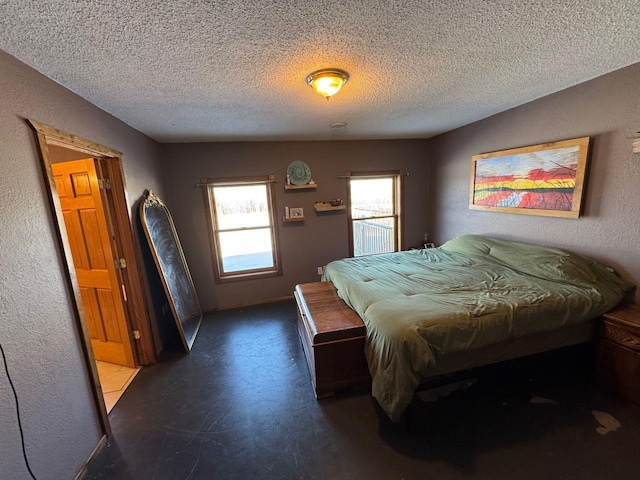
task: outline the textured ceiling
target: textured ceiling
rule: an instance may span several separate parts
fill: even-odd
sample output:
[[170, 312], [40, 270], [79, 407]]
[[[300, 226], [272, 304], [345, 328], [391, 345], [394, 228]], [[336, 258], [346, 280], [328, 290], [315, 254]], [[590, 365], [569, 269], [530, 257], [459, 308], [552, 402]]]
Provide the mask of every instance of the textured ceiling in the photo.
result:
[[[428, 137], [474, 121], [640, 61], [640, 0], [551, 0], [511, 1], [274, 0], [230, 1], [146, 0], [0, 0], [0, 48], [149, 136], [163, 142], [258, 140], [404, 138]], [[315, 94], [305, 83], [306, 74], [321, 67], [345, 68], [352, 77], [342, 91], [328, 101]], [[330, 122], [348, 121], [345, 129], [329, 130]]]

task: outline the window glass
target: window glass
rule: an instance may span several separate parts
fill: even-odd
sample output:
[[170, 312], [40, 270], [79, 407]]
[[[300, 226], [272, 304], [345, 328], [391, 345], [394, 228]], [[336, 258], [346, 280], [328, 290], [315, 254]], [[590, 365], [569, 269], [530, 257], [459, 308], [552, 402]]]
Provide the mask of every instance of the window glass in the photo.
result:
[[394, 222], [392, 218], [377, 218], [379, 219], [357, 220], [353, 220], [353, 240], [354, 256], [359, 256], [390, 252], [395, 251], [394, 240]]
[[398, 208], [400, 196], [399, 181], [399, 174], [379, 175], [368, 177], [364, 173], [357, 176], [351, 177], [349, 187], [350, 194], [349, 203], [351, 222], [350, 252], [352, 256], [359, 256], [399, 251], [399, 221]]
[[218, 229], [222, 230], [252, 227], [262, 227], [270, 225], [269, 212], [269, 207], [267, 195], [267, 190], [265, 185], [252, 185], [248, 186], [217, 186], [213, 187], [216, 210]]
[[271, 180], [257, 181], [253, 179], [237, 179], [233, 181], [216, 181], [211, 178], [212, 185], [207, 187], [210, 220], [209, 224], [216, 281], [247, 279], [259, 276], [281, 274], [276, 230], [273, 223], [275, 217], [272, 184]]
[[224, 272], [236, 272], [246, 270], [274, 267], [273, 250], [270, 228], [255, 230], [243, 231], [219, 232], [221, 259]]
[[351, 210], [353, 218], [366, 218], [394, 215], [394, 178], [375, 178], [373, 179], [355, 179], [351, 180]]

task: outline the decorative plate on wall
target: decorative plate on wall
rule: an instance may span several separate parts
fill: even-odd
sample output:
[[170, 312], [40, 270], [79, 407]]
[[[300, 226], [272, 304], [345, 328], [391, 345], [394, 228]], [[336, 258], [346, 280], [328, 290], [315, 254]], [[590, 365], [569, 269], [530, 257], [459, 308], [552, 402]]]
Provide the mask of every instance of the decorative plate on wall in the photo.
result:
[[308, 165], [301, 161], [294, 161], [288, 166], [287, 171], [287, 175], [291, 184], [296, 185], [304, 185], [308, 184], [311, 179], [311, 171]]

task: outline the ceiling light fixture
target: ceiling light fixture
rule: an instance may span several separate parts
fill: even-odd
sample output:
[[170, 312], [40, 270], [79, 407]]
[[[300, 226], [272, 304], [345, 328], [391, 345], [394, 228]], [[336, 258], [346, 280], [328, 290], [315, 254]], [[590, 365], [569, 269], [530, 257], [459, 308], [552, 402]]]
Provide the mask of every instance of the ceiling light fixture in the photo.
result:
[[349, 79], [349, 74], [344, 70], [332, 68], [316, 70], [307, 76], [306, 81], [313, 89], [318, 94], [328, 99], [332, 96], [336, 94]]

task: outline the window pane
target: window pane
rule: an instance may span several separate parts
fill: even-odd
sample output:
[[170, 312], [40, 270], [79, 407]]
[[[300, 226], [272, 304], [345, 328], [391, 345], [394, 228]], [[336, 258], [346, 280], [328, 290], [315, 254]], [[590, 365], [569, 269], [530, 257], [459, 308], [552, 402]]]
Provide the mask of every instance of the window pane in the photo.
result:
[[264, 185], [251, 185], [247, 186], [217, 186], [213, 188], [217, 217], [218, 230], [222, 230], [253, 227], [266, 227], [270, 225], [269, 216], [269, 206], [267, 196], [267, 187]]
[[223, 272], [235, 272], [245, 270], [274, 267], [270, 227], [252, 230], [227, 232], [220, 232], [218, 237], [222, 259]]
[[378, 218], [380, 219], [360, 220], [353, 220], [353, 234], [354, 256], [358, 256], [390, 252], [395, 251], [394, 238], [394, 218]]
[[374, 179], [351, 179], [350, 183], [351, 195], [351, 202], [352, 218], [361, 218], [394, 215], [394, 203], [393, 198], [394, 182], [394, 178], [376, 178]]

